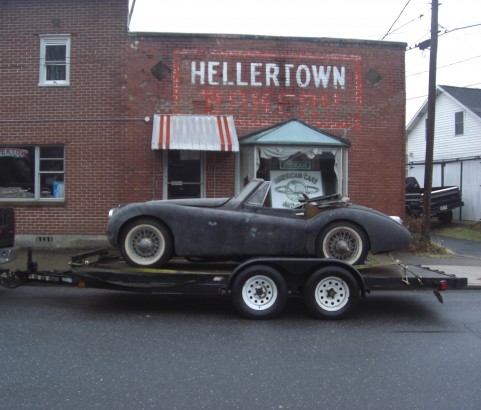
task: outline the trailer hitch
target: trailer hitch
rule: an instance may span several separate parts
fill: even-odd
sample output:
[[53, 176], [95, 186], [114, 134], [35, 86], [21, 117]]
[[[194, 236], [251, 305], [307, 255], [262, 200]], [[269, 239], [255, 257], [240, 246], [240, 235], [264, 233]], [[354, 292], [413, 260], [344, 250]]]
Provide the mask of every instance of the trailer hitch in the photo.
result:
[[24, 281], [22, 277], [16, 274], [16, 272], [6, 271], [5, 271], [0, 274], [0, 285], [6, 288], [10, 289], [14, 289], [22, 285]]
[[36, 273], [38, 272], [38, 266], [37, 262], [33, 261], [32, 253], [32, 249], [28, 247], [27, 252], [27, 271], [21, 271], [17, 270], [13, 271], [7, 270], [0, 270], [0, 285], [9, 289], [14, 289], [20, 287], [28, 278], [29, 274]]

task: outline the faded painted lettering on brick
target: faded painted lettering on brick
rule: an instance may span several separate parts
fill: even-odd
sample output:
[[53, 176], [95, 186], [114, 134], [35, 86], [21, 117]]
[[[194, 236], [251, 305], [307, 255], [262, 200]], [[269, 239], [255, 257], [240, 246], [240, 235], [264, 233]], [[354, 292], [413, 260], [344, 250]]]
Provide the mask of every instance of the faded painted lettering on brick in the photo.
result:
[[279, 53], [263, 51], [217, 51], [206, 49], [174, 49], [172, 110], [176, 112], [217, 113], [236, 113], [236, 126], [251, 128], [272, 125], [272, 112], [282, 117], [319, 118], [331, 128], [352, 129], [360, 126], [363, 97], [363, 85], [362, 64], [360, 55], [328, 53]]
[[335, 89], [345, 89], [346, 83], [345, 66], [339, 66], [307, 64], [293, 64], [289, 63], [281, 64], [269, 62], [265, 63], [254, 62], [246, 63], [238, 62], [232, 63], [225, 61], [191, 61], [191, 84], [209, 85], [265, 87], [289, 87], [294, 84], [301, 88], [312, 86], [325, 89], [331, 87]]

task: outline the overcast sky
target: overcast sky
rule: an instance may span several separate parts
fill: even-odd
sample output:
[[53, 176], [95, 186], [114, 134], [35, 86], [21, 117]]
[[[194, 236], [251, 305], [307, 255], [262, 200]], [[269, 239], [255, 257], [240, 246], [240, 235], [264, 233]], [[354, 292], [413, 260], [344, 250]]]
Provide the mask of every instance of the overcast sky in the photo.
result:
[[[280, 36], [323, 37], [394, 41], [407, 43], [406, 60], [406, 86], [407, 96], [406, 121], [409, 122], [427, 98], [428, 87], [429, 49], [422, 51], [414, 46], [430, 37], [431, 15], [431, 0], [241, 0], [177, 0], [173, 1], [157, 0], [137, 0], [130, 26], [130, 31], [151, 32], [241, 34], [250, 34]], [[439, 0], [439, 25], [437, 85], [481, 88], [481, 3], [477, 0]]]

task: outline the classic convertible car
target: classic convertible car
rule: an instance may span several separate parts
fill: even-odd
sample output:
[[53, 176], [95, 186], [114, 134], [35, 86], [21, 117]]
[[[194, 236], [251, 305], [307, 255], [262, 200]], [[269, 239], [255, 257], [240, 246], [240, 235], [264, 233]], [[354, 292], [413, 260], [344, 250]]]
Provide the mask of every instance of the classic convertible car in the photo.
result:
[[110, 243], [119, 248], [124, 258], [132, 267], [160, 267], [175, 255], [191, 259], [240, 260], [256, 256], [322, 257], [340, 259], [352, 264], [363, 263], [369, 251], [376, 253], [385, 252], [408, 247], [411, 239], [409, 231], [396, 219], [369, 208], [351, 204], [337, 196], [311, 198], [305, 197], [301, 206], [292, 210], [269, 207], [271, 182], [255, 179], [250, 182], [236, 197], [221, 199], [198, 199], [160, 200], [127, 204], [110, 210], [107, 232]]

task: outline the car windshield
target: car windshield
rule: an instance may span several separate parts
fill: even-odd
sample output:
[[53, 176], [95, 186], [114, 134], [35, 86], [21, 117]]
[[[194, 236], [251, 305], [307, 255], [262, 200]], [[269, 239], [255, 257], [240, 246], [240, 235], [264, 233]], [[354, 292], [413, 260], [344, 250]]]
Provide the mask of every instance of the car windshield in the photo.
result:
[[262, 184], [252, 196], [248, 199], [247, 204], [255, 206], [264, 206], [265, 201], [267, 196], [269, 192], [270, 184], [271, 186], [270, 182], [267, 181]]
[[263, 180], [255, 179], [249, 182], [236, 196], [232, 198], [236, 203], [244, 203], [251, 196], [256, 192], [258, 188], [262, 181]]

